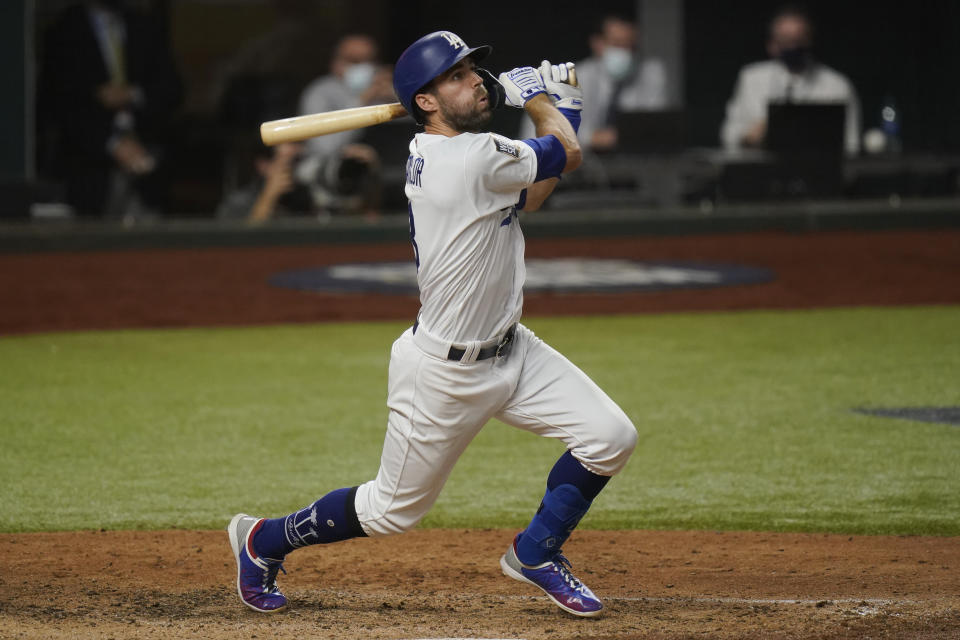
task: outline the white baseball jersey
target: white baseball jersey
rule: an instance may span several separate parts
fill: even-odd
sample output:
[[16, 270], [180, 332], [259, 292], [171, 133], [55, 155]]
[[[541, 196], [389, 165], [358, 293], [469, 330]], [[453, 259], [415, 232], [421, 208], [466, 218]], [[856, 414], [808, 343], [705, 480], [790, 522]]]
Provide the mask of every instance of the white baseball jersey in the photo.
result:
[[524, 240], [515, 213], [523, 189], [534, 182], [537, 172], [537, 158], [531, 146], [490, 133], [464, 133], [454, 137], [421, 133], [411, 141], [406, 173], [406, 192], [409, 202], [411, 236], [417, 260], [421, 307], [419, 322], [434, 336], [456, 343], [485, 340], [502, 333], [520, 318], [523, 298], [522, 289], [525, 277], [523, 258]]
[[[361, 527], [370, 536], [397, 534], [414, 527], [433, 505], [458, 458], [487, 421], [495, 417], [512, 426], [562, 441], [585, 468], [599, 475], [613, 475], [622, 468], [637, 442], [636, 430], [621, 409], [577, 367], [519, 323], [505, 356], [479, 358], [479, 351], [496, 343], [521, 316], [524, 242], [515, 210], [525, 200], [523, 189], [542, 177], [559, 175], [567, 157], [554, 136], [518, 142], [493, 134], [463, 133], [453, 137], [418, 133], [411, 143], [406, 175], [411, 237], [418, 266], [421, 306], [417, 325], [406, 330], [393, 344], [390, 361], [387, 404], [390, 409], [380, 466], [375, 479], [358, 486], [354, 504]], [[453, 346], [463, 347], [462, 357], [449, 357]]]

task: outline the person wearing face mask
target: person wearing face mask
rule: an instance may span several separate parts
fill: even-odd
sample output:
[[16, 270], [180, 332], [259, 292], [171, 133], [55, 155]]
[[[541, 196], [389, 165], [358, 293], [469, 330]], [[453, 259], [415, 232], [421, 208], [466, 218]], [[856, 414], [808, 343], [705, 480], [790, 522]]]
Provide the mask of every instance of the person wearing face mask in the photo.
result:
[[789, 6], [778, 11], [770, 21], [767, 51], [771, 59], [746, 65], [739, 74], [732, 98], [727, 104], [726, 117], [721, 128], [720, 137], [725, 148], [734, 151], [744, 148], [759, 148], [763, 146], [767, 130], [767, 105], [772, 102], [821, 103], [842, 103], [846, 105], [845, 148], [848, 154], [856, 154], [859, 147], [860, 109], [857, 94], [851, 82], [841, 73], [819, 62], [813, 54], [813, 27], [809, 17], [801, 8]]
[[[378, 216], [380, 185], [378, 176], [379, 160], [376, 150], [358, 141], [363, 130], [353, 130], [313, 138], [307, 141], [304, 157], [295, 169], [297, 179], [312, 186], [315, 200], [319, 205], [336, 212], [359, 213], [371, 221]], [[299, 109], [300, 114], [316, 113], [395, 101], [390, 69], [377, 63], [377, 45], [371, 36], [361, 34], [349, 34], [340, 39], [335, 47], [329, 73], [312, 81], [301, 94]]]
[[640, 56], [638, 28], [633, 21], [621, 16], [609, 15], [602, 18], [590, 38], [591, 57], [577, 63], [578, 77], [586, 95], [591, 97], [593, 109], [584, 111], [579, 137], [594, 151], [602, 151], [614, 148], [618, 140], [616, 121], [617, 113], [624, 112], [661, 110], [668, 107], [668, 80], [662, 60]]
[[[633, 21], [618, 15], [605, 15], [597, 22], [590, 39], [591, 56], [576, 63], [577, 77], [585, 95], [590, 97], [591, 108], [583, 111], [578, 137], [583, 145], [593, 151], [602, 152], [614, 149], [618, 141], [616, 122], [617, 114], [623, 112], [663, 110], [669, 107], [668, 82], [664, 64], [660, 59], [640, 56], [638, 28]], [[533, 127], [529, 119], [525, 119], [521, 128], [521, 137], [533, 136]]]

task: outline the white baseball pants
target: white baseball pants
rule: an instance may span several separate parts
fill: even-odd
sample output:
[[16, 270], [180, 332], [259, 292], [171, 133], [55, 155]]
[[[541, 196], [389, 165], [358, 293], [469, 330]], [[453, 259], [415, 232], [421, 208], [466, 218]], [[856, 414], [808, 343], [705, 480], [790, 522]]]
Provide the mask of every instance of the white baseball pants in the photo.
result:
[[358, 487], [355, 504], [359, 522], [369, 537], [396, 534], [412, 529], [432, 507], [458, 458], [483, 426], [494, 417], [509, 425], [564, 442], [571, 454], [593, 473], [610, 476], [620, 472], [636, 445], [637, 433], [629, 418], [586, 374], [522, 325], [518, 325], [512, 349], [507, 357], [460, 363], [438, 356], [446, 350], [430, 349], [429, 335], [422, 326], [417, 329], [425, 335], [416, 337], [410, 328], [393, 343], [389, 368], [388, 397], [389, 417], [378, 477]]

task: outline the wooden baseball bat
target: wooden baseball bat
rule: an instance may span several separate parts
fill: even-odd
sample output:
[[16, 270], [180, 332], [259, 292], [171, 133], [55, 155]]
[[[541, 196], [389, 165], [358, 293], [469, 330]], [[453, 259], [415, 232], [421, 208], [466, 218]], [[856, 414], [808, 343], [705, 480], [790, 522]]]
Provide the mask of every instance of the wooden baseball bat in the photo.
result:
[[[313, 137], [366, 127], [390, 121], [408, 115], [401, 103], [393, 103], [365, 106], [299, 116], [265, 122], [260, 125], [261, 138], [264, 144], [271, 146], [286, 142], [300, 141]], [[575, 69], [570, 67], [568, 84], [578, 86]]]
[[260, 125], [261, 138], [264, 144], [272, 146], [282, 143], [299, 141], [318, 136], [366, 127], [396, 119], [405, 116], [407, 112], [400, 102], [365, 106], [299, 116], [265, 122]]

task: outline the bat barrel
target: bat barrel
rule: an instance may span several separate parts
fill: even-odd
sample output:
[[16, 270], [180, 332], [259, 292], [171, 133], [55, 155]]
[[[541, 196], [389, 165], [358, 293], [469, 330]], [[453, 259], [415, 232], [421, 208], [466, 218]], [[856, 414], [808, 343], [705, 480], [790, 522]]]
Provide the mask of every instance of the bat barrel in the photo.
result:
[[366, 106], [275, 120], [262, 123], [260, 128], [261, 138], [266, 145], [274, 145], [286, 142], [300, 141], [313, 137], [361, 128], [389, 121], [408, 114], [400, 102]]

